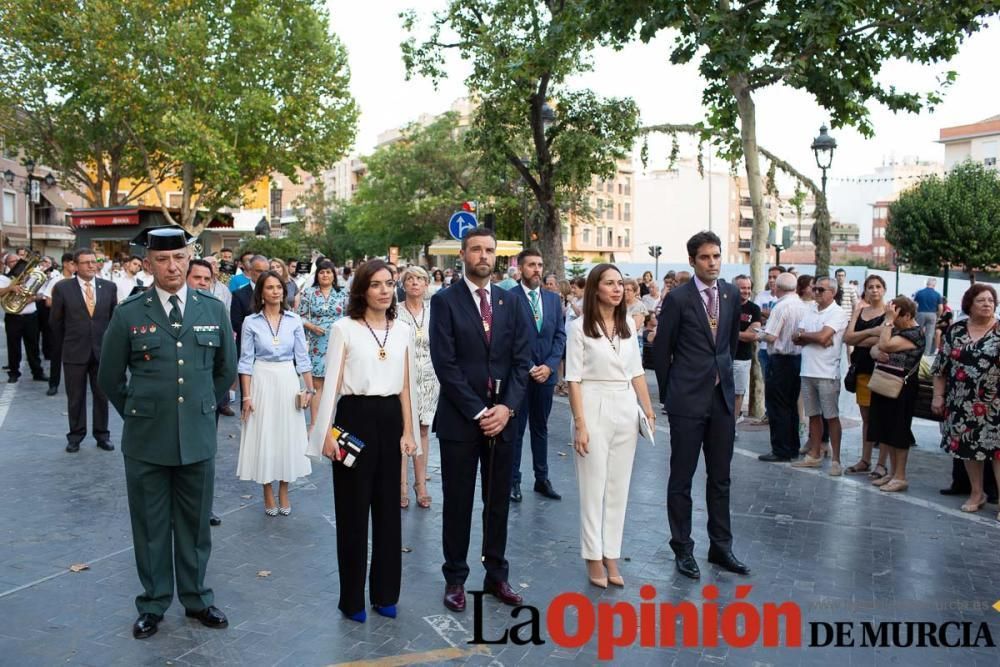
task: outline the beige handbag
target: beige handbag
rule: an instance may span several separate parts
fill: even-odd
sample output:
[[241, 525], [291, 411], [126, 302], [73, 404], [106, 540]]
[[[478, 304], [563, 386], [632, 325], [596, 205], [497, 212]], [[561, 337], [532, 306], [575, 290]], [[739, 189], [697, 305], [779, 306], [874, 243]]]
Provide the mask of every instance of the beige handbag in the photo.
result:
[[919, 363], [908, 373], [901, 367], [884, 364], [877, 364], [868, 382], [868, 389], [872, 392], [891, 399], [898, 398], [903, 388], [909, 379], [919, 367]]

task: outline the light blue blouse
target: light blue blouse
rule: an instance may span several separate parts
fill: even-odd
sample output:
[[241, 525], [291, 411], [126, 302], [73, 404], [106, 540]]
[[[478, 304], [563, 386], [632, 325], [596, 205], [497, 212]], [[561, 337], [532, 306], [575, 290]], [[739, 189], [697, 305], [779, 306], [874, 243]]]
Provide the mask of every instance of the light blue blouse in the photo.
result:
[[263, 313], [257, 313], [246, 317], [243, 323], [240, 356], [238, 367], [238, 374], [252, 375], [255, 360], [274, 362], [294, 361], [297, 373], [311, 372], [312, 368], [301, 318], [293, 312], [285, 310], [277, 331], [278, 343], [273, 342], [274, 335]]

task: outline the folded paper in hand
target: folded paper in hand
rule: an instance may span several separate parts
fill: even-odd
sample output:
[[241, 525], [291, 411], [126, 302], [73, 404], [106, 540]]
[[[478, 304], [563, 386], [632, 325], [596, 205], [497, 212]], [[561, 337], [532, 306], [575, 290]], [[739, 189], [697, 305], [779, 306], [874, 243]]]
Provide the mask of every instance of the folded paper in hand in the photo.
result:
[[655, 437], [654, 428], [642, 410], [641, 406], [637, 406], [637, 410], [639, 423], [639, 430], [640, 436], [650, 441], [651, 445], [655, 446]]

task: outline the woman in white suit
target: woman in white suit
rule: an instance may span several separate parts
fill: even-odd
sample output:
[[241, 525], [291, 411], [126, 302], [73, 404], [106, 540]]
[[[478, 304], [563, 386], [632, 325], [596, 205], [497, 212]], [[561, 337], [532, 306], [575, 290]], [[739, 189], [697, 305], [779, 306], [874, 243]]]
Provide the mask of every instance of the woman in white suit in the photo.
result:
[[630, 480], [639, 430], [637, 399], [652, 428], [656, 424], [638, 346], [632, 340], [637, 334], [624, 302], [624, 281], [621, 273], [613, 264], [600, 264], [590, 271], [584, 291], [583, 314], [567, 327], [566, 377], [574, 421], [574, 444], [580, 497], [581, 533], [581, 553], [586, 562], [588, 577], [593, 585], [606, 589], [608, 583], [624, 587], [624, 581], [618, 568]]

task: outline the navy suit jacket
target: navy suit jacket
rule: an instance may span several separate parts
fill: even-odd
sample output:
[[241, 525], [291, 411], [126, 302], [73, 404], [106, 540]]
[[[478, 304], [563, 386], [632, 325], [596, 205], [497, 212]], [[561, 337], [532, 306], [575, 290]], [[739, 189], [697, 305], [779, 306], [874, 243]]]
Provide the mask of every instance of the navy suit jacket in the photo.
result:
[[[463, 280], [448, 289], [439, 291], [432, 297], [429, 329], [430, 355], [441, 389], [433, 428], [440, 439], [470, 442], [478, 441], [482, 434], [476, 415], [491, 405], [488, 388], [490, 379], [500, 380], [498, 402], [514, 410], [521, 405], [529, 378], [533, 321], [528, 319], [518, 297], [493, 285], [491, 289], [492, 315], [491, 342], [487, 343], [480, 313], [475, 300]], [[510, 419], [500, 437], [507, 442], [514, 437], [515, 419]]]
[[232, 293], [232, 299], [230, 309], [230, 315], [231, 323], [236, 340], [236, 352], [238, 358], [241, 352], [241, 345], [242, 327], [244, 319], [252, 313], [252, 306], [254, 286], [252, 283], [247, 283]]
[[713, 339], [704, 303], [693, 280], [671, 291], [664, 301], [660, 312], [654, 346], [655, 367], [661, 402], [665, 404], [669, 413], [681, 416], [702, 417], [710, 410], [717, 373], [730, 413], [735, 409], [735, 388], [733, 370], [733, 359], [737, 348], [739, 331], [740, 301], [738, 288], [721, 280], [718, 281], [719, 303], [719, 320], [717, 336]]
[[528, 296], [521, 283], [509, 291], [518, 296], [524, 307], [524, 311], [532, 330], [532, 365], [547, 365], [553, 371], [543, 385], [555, 385], [557, 381], [558, 371], [565, 349], [566, 342], [565, 323], [560, 296], [544, 288], [539, 290], [542, 309], [542, 327], [540, 331], [534, 325], [534, 317]]

